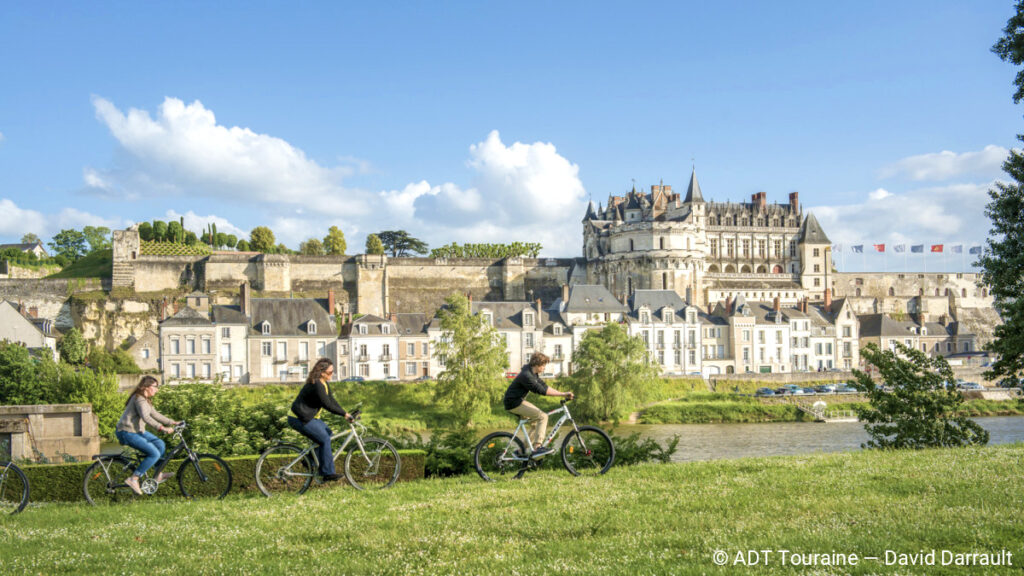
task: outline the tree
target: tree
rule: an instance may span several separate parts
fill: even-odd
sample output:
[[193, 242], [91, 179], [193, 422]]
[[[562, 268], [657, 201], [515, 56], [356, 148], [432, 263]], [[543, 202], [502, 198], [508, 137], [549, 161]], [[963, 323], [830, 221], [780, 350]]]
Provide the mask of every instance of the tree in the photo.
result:
[[167, 240], [168, 226], [166, 222], [155, 220], [153, 223], [153, 240], [158, 242]]
[[178, 243], [183, 242], [184, 233], [183, 229], [178, 221], [172, 221], [168, 223], [167, 236], [167, 240], [171, 242]]
[[227, 245], [227, 234], [223, 233], [216, 233], [215, 243], [217, 247], [222, 247]]
[[52, 403], [57, 379], [56, 374], [56, 365], [49, 356], [44, 355], [35, 359], [23, 345], [0, 340], [0, 405], [28, 405]]
[[280, 243], [273, 249], [273, 253], [278, 254], [291, 254], [292, 252], [284, 243]]
[[89, 245], [89, 254], [99, 250], [111, 248], [110, 229], [106, 227], [102, 227], [84, 226], [83, 233]]
[[365, 249], [367, 254], [374, 255], [384, 255], [385, 250], [380, 238], [375, 234], [371, 234], [367, 236]]
[[154, 237], [154, 232], [152, 224], [148, 222], [143, 222], [138, 225], [138, 229], [139, 235], [141, 240], [146, 241], [153, 241]]
[[195, 232], [190, 230], [186, 230], [184, 236], [184, 242], [186, 245], [193, 246], [199, 243], [199, 240]]
[[585, 333], [573, 355], [574, 371], [567, 384], [579, 397], [573, 409], [582, 420], [600, 421], [616, 420], [645, 400], [649, 395], [658, 374], [658, 368], [651, 362], [643, 340], [638, 337], [630, 337], [622, 324], [608, 323], [600, 330], [590, 330]]
[[320, 240], [315, 238], [311, 238], [301, 243], [300, 242], [299, 252], [304, 255], [311, 255], [315, 256], [324, 255], [325, 253], [324, 247]]
[[236, 247], [237, 251], [246, 252], [250, 250], [249, 242], [244, 239], [242, 239], [237, 242]]
[[80, 331], [74, 327], [65, 334], [58, 346], [61, 359], [69, 364], [76, 365], [80, 365], [84, 363], [86, 359], [88, 350], [88, 346]]
[[457, 423], [464, 428], [471, 425], [476, 417], [487, 413], [500, 399], [504, 383], [501, 375], [508, 366], [508, 358], [503, 343], [496, 332], [481, 315], [472, 315], [469, 299], [460, 294], [453, 294], [446, 299], [446, 304], [439, 312], [442, 335], [435, 349], [435, 356], [445, 368], [438, 377], [435, 393], [436, 400], [450, 406]]
[[855, 369], [855, 387], [868, 396], [869, 406], [857, 409], [860, 420], [868, 423], [865, 427], [871, 439], [865, 446], [873, 448], [905, 448], [948, 447], [987, 443], [990, 434], [974, 421], [957, 413], [963, 402], [961, 394], [954, 388], [955, 377], [944, 357], [930, 358], [921, 351], [896, 343], [896, 350], [881, 351], [874, 343], [865, 345], [860, 355], [877, 369], [885, 388], [876, 383], [868, 374]]
[[255, 228], [251, 231], [249, 246], [251, 250], [263, 253], [272, 253], [275, 247], [275, 238], [273, 232], [267, 227], [260, 226]]
[[[996, 359], [984, 377], [990, 380], [998, 380], [1005, 386], [1019, 386], [1024, 375], [1024, 298], [1020, 298], [1024, 290], [1024, 155], [1018, 150], [1012, 150], [1002, 167], [1013, 183], [995, 182], [995, 188], [989, 190], [990, 201], [986, 207], [986, 214], [992, 222], [984, 253], [975, 264], [982, 268], [982, 282], [988, 286], [994, 301], [994, 307], [1003, 321], [994, 329], [994, 338], [985, 348], [995, 353]], [[993, 51], [1002, 59], [1018, 66], [1024, 64], [1024, 0], [1016, 4], [1016, 13], [1008, 22], [1003, 36], [993, 47]], [[1017, 89], [1013, 97], [1015, 104], [1024, 99], [1024, 70], [1019, 70], [1015, 80]], [[1024, 141], [1024, 135], [1018, 135], [1018, 139]]]
[[34, 244], [40, 242], [39, 238], [36, 234], [32, 233], [26, 233], [21, 239], [21, 243], [26, 244]]
[[82, 232], [72, 229], [64, 229], [54, 236], [49, 246], [54, 254], [63, 256], [72, 261], [76, 260], [86, 254], [86, 237]]
[[407, 256], [409, 252], [417, 254], [426, 254], [428, 250], [427, 244], [420, 240], [410, 236], [405, 230], [397, 230], [395, 231], [382, 231], [377, 234], [385, 249], [393, 257], [398, 257]]
[[342, 255], [346, 252], [347, 246], [344, 234], [337, 226], [330, 226], [328, 233], [323, 240], [323, 245], [327, 254], [334, 255]]
[[238, 238], [232, 234], [226, 236], [224, 245], [229, 248], [235, 248], [238, 242]]

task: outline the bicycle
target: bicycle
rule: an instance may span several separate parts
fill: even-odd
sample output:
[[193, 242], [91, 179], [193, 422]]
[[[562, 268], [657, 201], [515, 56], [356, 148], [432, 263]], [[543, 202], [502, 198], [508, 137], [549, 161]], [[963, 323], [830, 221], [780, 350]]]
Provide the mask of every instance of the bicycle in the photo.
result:
[[[232, 483], [231, 469], [224, 460], [215, 455], [195, 453], [182, 436], [187, 424], [183, 422], [174, 427], [173, 433], [180, 443], [170, 450], [149, 470], [140, 479], [139, 484], [143, 495], [154, 495], [161, 485], [155, 479], [174, 458], [184, 451], [185, 458], [176, 474], [180, 491], [185, 498], [210, 497], [221, 499], [230, 491]], [[91, 457], [96, 461], [87, 469], [83, 482], [83, 490], [86, 500], [93, 505], [121, 503], [134, 500], [138, 495], [124, 482], [140, 466], [144, 455], [132, 448], [126, 446], [120, 454], [102, 454]]]
[[[601, 429], [593, 426], [577, 426], [568, 408], [568, 399], [562, 398], [561, 407], [546, 413], [551, 416], [561, 413], [561, 417], [555, 424], [541, 446], [547, 446], [553, 442], [561, 426], [567, 422], [571, 423], [573, 428], [566, 436], [561, 445], [561, 456], [563, 465], [573, 476], [605, 474], [613, 464], [615, 456], [615, 448], [609, 435]], [[484, 480], [491, 482], [521, 478], [527, 470], [536, 468], [541, 461], [531, 459], [531, 451], [526, 449], [519, 437], [520, 431], [528, 446], [534, 446], [526, 430], [527, 419], [520, 419], [514, 432], [500, 431], [489, 434], [479, 442], [474, 451], [474, 465], [477, 472]]]
[[[336, 462], [344, 451], [343, 471], [346, 479], [356, 489], [384, 489], [393, 485], [400, 473], [401, 461], [396, 449], [386, 440], [362, 437], [367, 428], [360, 422], [361, 411], [358, 407], [350, 413], [349, 429], [331, 436], [331, 443], [342, 437], [347, 437], [332, 457]], [[311, 441], [305, 448], [278, 440], [276, 444], [265, 450], [258, 459], [255, 470], [257, 486], [264, 495], [269, 497], [277, 493], [292, 492], [303, 494], [310, 486], [315, 478], [322, 483], [319, 473], [319, 462], [316, 452], [316, 443]]]
[[28, 503], [30, 489], [28, 479], [22, 470], [12, 462], [0, 462], [0, 513], [15, 514], [22, 511]]

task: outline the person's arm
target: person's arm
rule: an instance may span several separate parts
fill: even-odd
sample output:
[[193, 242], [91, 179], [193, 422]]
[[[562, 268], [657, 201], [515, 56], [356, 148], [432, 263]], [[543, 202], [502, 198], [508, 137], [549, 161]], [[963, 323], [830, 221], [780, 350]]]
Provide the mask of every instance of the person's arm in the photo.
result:
[[327, 385], [324, 383], [320, 383], [314, 387], [321, 405], [330, 412], [334, 413], [344, 418], [348, 419], [349, 415], [333, 398], [327, 391]]
[[158, 413], [149, 403], [146, 399], [139, 395], [134, 395], [133, 400], [135, 408], [144, 422], [157, 430], [164, 432], [173, 431], [164, 426], [169, 419]]
[[557, 390], [550, 386], [548, 386], [545, 394], [546, 396], [563, 397], [567, 397], [573, 399], [575, 394], [571, 392], [561, 392]]

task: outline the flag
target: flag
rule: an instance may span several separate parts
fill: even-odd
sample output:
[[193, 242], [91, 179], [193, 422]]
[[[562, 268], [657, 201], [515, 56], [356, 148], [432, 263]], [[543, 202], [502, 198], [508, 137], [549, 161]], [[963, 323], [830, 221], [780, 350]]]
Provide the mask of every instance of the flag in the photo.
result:
[[924, 245], [915, 245], [911, 246], [911, 252], [914, 253], [923, 253]]
[[884, 243], [882, 244], [874, 244], [873, 246], [876, 251], [884, 253], [885, 251], [885, 245]]
[[842, 251], [843, 244], [836, 244], [832, 246], [833, 252], [839, 253], [843, 252]]
[[852, 252], [855, 253], [863, 253], [863, 250], [864, 246], [862, 245], [855, 245], [851, 247]]
[[941, 244], [937, 245], [931, 245], [931, 252], [936, 253], [942, 253], [943, 251], [943, 246], [944, 245]]
[[950, 248], [950, 252], [956, 254], [962, 254], [963, 252], [963, 246], [958, 244], [959, 245], [952, 245]]
[[975, 255], [981, 255], [982, 253], [982, 247], [980, 246], [974, 246], [969, 249], [969, 253]]
[[893, 251], [897, 253], [901, 253], [905, 252], [906, 246], [905, 244], [897, 244], [893, 246]]

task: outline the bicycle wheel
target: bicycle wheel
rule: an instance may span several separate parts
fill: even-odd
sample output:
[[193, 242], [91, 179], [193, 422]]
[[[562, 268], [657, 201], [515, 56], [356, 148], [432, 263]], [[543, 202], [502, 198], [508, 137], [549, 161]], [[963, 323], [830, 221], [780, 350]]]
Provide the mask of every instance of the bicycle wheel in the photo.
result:
[[29, 497], [29, 481], [21, 469], [12, 463], [0, 463], [0, 514], [15, 514], [23, 510], [27, 504]]
[[111, 457], [96, 461], [86, 471], [83, 483], [83, 490], [86, 500], [93, 505], [103, 505], [124, 503], [132, 501], [136, 498], [136, 494], [124, 482], [135, 471], [135, 463], [128, 459], [119, 457]]
[[563, 464], [570, 473], [576, 476], [585, 475], [600, 475], [608, 471], [614, 462], [615, 450], [611, 439], [607, 433], [599, 428], [591, 426], [580, 426], [578, 432], [574, 430], [568, 434], [563, 442], [561, 451]]
[[304, 493], [310, 485], [315, 473], [315, 469], [311, 456], [295, 445], [280, 444], [269, 448], [262, 453], [256, 464], [255, 475], [258, 488], [267, 497], [277, 494], [293, 492], [299, 494]]
[[207, 497], [221, 499], [230, 491], [232, 483], [232, 474], [230, 468], [224, 460], [217, 456], [208, 454], [197, 454], [194, 461], [187, 457], [177, 472], [178, 483], [182, 494], [187, 498]]
[[346, 452], [344, 463], [344, 473], [349, 483], [358, 490], [372, 489], [385, 489], [394, 484], [400, 473], [401, 462], [397, 450], [387, 441], [375, 438], [362, 438], [363, 450], [357, 443], [353, 443]]
[[477, 472], [484, 480], [491, 482], [521, 478], [526, 468], [527, 460], [516, 460], [516, 458], [525, 458], [526, 451], [522, 442], [519, 438], [508, 432], [496, 432], [487, 436], [479, 442], [474, 451], [474, 465]]

